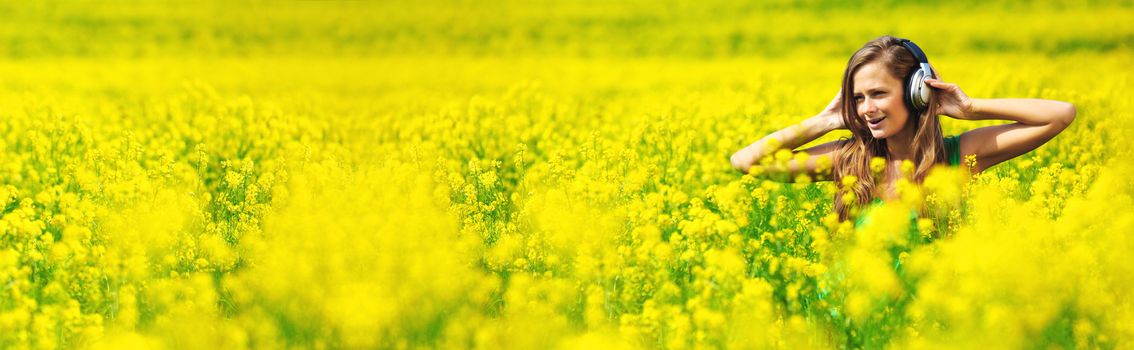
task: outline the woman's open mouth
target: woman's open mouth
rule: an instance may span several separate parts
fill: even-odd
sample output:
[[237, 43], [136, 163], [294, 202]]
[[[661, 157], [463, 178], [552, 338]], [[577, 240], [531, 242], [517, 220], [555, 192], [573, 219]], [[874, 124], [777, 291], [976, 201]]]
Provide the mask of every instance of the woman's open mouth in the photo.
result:
[[869, 127], [873, 129], [880, 127], [880, 125], [886, 118], [887, 117], [883, 117], [873, 120], [868, 120], [867, 122]]

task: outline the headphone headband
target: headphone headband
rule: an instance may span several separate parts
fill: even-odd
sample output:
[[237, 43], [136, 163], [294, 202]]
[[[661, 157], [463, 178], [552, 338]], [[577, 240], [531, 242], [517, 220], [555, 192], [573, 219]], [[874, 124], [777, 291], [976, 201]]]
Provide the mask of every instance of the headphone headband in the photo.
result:
[[916, 44], [911, 41], [907, 39], [900, 39], [900, 43], [910, 51], [919, 63], [928, 63], [928, 59], [920, 48]]

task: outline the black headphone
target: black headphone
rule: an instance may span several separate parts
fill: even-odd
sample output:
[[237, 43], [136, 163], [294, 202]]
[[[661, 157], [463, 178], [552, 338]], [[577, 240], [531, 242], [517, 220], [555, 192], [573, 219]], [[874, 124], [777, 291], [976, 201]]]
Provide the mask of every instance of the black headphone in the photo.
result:
[[919, 115], [928, 107], [932, 91], [932, 89], [923, 81], [928, 78], [936, 78], [936, 74], [931, 68], [925, 55], [921, 49], [911, 41], [907, 39], [900, 39], [900, 43], [911, 52], [919, 64], [919, 68], [910, 73], [906, 78], [905, 83], [905, 93], [903, 98], [907, 106], [914, 114]]

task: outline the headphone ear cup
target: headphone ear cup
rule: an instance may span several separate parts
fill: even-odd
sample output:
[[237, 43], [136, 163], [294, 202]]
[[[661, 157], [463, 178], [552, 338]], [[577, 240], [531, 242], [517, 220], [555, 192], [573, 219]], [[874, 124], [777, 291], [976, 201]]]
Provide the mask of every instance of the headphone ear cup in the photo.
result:
[[930, 92], [925, 83], [926, 72], [920, 68], [912, 73], [906, 84], [907, 87], [905, 99], [911, 108], [913, 113], [920, 114], [928, 105]]

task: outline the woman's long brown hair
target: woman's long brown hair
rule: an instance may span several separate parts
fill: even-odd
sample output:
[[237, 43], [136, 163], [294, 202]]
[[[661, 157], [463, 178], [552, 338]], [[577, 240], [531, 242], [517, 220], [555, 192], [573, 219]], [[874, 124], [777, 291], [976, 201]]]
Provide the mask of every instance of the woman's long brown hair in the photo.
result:
[[[910, 73], [918, 67], [918, 63], [912, 54], [894, 36], [882, 36], [867, 43], [852, 56], [844, 73], [842, 101], [842, 119], [853, 136], [841, 144], [834, 160], [833, 177], [839, 189], [835, 194], [834, 211], [838, 213], [841, 220], [850, 219], [853, 208], [862, 208], [875, 198], [877, 184], [869, 165], [873, 157], [881, 157], [890, 160], [885, 139], [875, 139], [862, 119], [858, 116], [854, 95], [854, 76], [859, 68], [869, 63], [880, 62], [889, 68], [890, 73], [903, 84], [901, 97], [905, 95], [905, 82]], [[915, 123], [916, 129], [910, 146], [915, 168], [913, 180], [920, 184], [934, 165], [946, 161], [941, 126], [937, 116], [938, 96], [933, 94], [926, 110], [916, 116], [907, 104], [905, 108], [911, 113], [905, 123]], [[844, 188], [843, 179], [852, 175], [859, 179], [848, 188]], [[843, 196], [848, 193], [855, 194], [852, 203], [846, 203]]]

